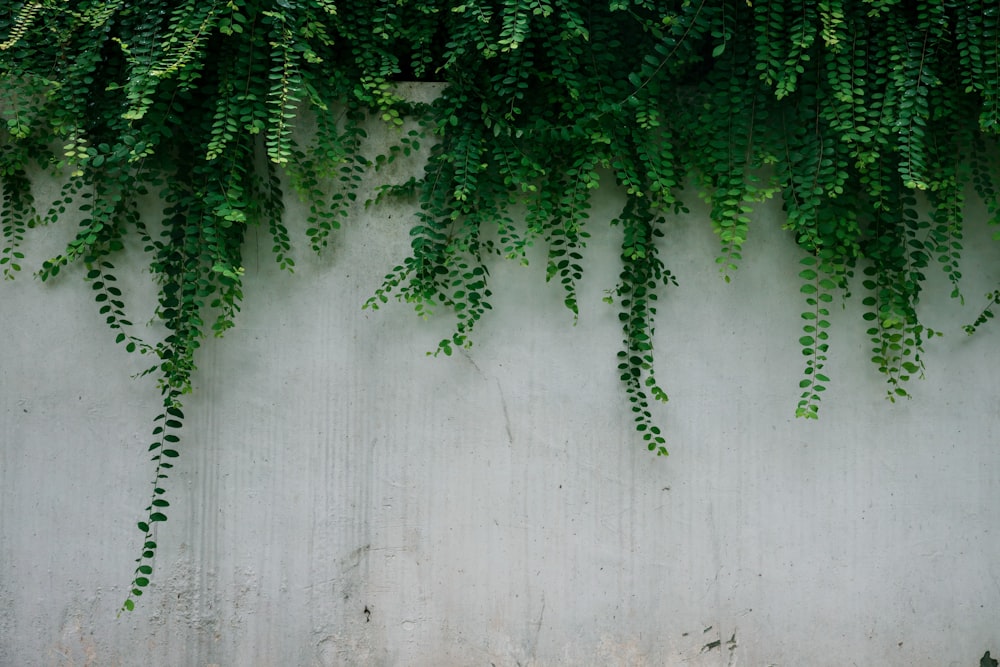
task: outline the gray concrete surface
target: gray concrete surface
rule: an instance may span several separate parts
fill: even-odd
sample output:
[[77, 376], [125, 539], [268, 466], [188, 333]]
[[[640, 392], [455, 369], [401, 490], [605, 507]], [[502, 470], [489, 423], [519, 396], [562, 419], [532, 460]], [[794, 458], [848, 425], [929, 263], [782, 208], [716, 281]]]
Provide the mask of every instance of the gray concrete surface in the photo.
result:
[[[945, 281], [934, 278], [922, 306], [928, 324], [947, 333], [928, 346], [928, 378], [913, 385], [913, 400], [887, 403], [856, 302], [835, 310], [829, 387], [817, 423], [793, 419], [800, 378], [798, 252], [780, 226], [780, 205], [759, 211], [742, 267], [729, 286], [720, 281], [713, 261], [716, 245], [701, 208], [668, 224], [662, 252], [682, 284], [664, 293], [657, 325], [658, 371], [672, 401], [658, 410], [673, 455], [657, 460], [636, 439], [616, 369], [617, 314], [600, 299], [616, 280], [618, 231], [594, 224], [576, 328], [555, 285], [543, 287], [544, 266], [492, 265], [496, 311], [482, 324], [474, 348], [446, 359], [424, 356], [449, 329], [449, 317], [420, 321], [403, 304], [363, 313], [361, 305], [408, 248], [407, 206], [358, 211], [325, 259], [311, 258], [304, 246], [298, 204], [289, 199], [289, 223], [299, 231], [298, 272], [282, 275], [270, 262], [267, 239], [251, 239], [246, 256], [246, 301], [238, 325], [225, 339], [206, 341], [177, 466], [169, 483], [170, 520], [159, 527], [155, 580], [135, 611], [116, 620], [141, 536], [133, 526], [148, 498], [147, 436], [158, 404], [153, 382], [128, 377], [144, 366], [114, 344], [78, 271], [45, 285], [27, 275], [0, 286], [0, 660], [6, 666], [483, 665], [974, 666], [987, 648], [1000, 653], [1000, 472], [997, 325], [967, 339], [958, 326], [976, 317], [982, 294], [1000, 281], [997, 250], [972, 209], [965, 264], [967, 307], [949, 299]], [[152, 293], [133, 250], [118, 262], [138, 324], [152, 316]], [[69, 227], [36, 230], [27, 244], [33, 268], [73, 232]], [[622, 203], [612, 192], [598, 200], [595, 223]]]

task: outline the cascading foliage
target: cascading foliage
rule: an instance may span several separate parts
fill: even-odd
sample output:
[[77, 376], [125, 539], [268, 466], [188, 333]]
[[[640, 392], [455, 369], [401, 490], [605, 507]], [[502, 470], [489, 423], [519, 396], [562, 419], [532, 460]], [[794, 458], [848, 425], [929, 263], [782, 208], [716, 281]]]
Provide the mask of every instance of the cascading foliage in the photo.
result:
[[[38, 0], [8, 3], [0, 11], [0, 172], [3, 188], [0, 270], [7, 279], [20, 270], [26, 229], [71, 217], [79, 226], [63, 252], [43, 263], [37, 275], [50, 279], [71, 263], [82, 263], [101, 315], [127, 351], [148, 354], [163, 397], [149, 444], [155, 468], [150, 503], [139, 526], [145, 538], [124, 609], [131, 610], [152, 575], [156, 523], [166, 520], [165, 480], [174, 458], [200, 340], [232, 327], [242, 299], [242, 249], [248, 225], [267, 226], [277, 263], [293, 271], [293, 238], [300, 235], [318, 253], [349, 215], [360, 181], [375, 178], [377, 164], [433, 140], [424, 176], [380, 192], [417, 196], [410, 255], [393, 268], [366, 306], [377, 308], [395, 294], [425, 314], [444, 306], [456, 316], [455, 330], [437, 351], [469, 345], [475, 325], [490, 308], [489, 255], [525, 262], [532, 244], [546, 248], [547, 279], [560, 283], [566, 307], [577, 316], [577, 285], [584, 271], [592, 189], [614, 184], [627, 194], [622, 211], [608, 223], [621, 227], [620, 276], [608, 299], [619, 306], [623, 337], [617, 364], [642, 439], [655, 454], [667, 453], [649, 401], [667, 401], [654, 373], [654, 322], [657, 294], [674, 280], [656, 245], [665, 221], [685, 208], [681, 188], [692, 188], [710, 204], [710, 223], [721, 241], [717, 261], [725, 281], [738, 269], [754, 203], [781, 195], [788, 229], [801, 246], [803, 380], [796, 414], [814, 419], [826, 383], [830, 303], [860, 268], [874, 363], [888, 380], [888, 397], [907, 396], [906, 381], [922, 372], [923, 341], [937, 334], [920, 323], [917, 308], [926, 270], [938, 263], [958, 291], [964, 196], [969, 183], [986, 204], [991, 224], [1000, 223], [1000, 206], [994, 182], [1000, 123], [1000, 5], [987, 1], [810, 0], [508, 0], [449, 2], [294, 0]], [[163, 340], [143, 341], [131, 323], [113, 263], [128, 234], [138, 235], [158, 285]], [[421, 130], [404, 133], [386, 156], [365, 156], [363, 123], [373, 115], [396, 127], [415, 117]], [[47, 211], [35, 209], [28, 175], [40, 167], [60, 175], [65, 186]], [[310, 204], [305, 230], [286, 228], [281, 183], [290, 183]], [[445, 82], [432, 104], [411, 104], [397, 94], [394, 82], [413, 79]], [[139, 214], [138, 200], [150, 195], [163, 201], [162, 217], [148, 221]], [[307, 141], [293, 129], [305, 113], [316, 121]], [[998, 291], [968, 332], [991, 318]]]

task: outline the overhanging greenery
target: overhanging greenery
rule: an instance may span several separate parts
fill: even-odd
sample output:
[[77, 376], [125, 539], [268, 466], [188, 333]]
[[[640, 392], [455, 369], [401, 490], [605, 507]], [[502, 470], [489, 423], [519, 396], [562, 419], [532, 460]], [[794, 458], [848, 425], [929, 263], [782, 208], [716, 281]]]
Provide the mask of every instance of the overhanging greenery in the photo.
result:
[[[434, 140], [424, 176], [381, 193], [417, 195], [411, 254], [389, 273], [366, 307], [377, 308], [395, 293], [422, 313], [443, 305], [456, 314], [455, 332], [437, 347], [446, 354], [469, 343], [474, 327], [490, 308], [491, 285], [484, 257], [493, 253], [526, 263], [529, 245], [547, 248], [547, 278], [561, 284], [567, 309], [577, 314], [576, 286], [584, 271], [591, 192], [608, 172], [628, 196], [613, 224], [622, 227], [620, 279], [610, 298], [620, 309], [623, 337], [617, 363], [641, 437], [651, 451], [666, 455], [665, 440], [652, 415], [650, 400], [667, 400], [654, 375], [653, 323], [659, 289], [674, 281], [655, 244], [664, 220], [684, 208], [682, 186], [689, 183], [711, 206], [710, 223], [721, 241], [717, 262], [725, 281], [738, 268], [754, 202], [781, 195], [789, 229], [803, 250], [801, 273], [803, 377], [797, 415], [814, 419], [826, 382], [830, 303], [860, 269], [874, 362], [888, 380], [888, 397], [907, 396], [906, 381], [922, 372], [923, 341], [936, 333], [921, 325], [917, 308], [927, 266], [938, 263], [959, 292], [963, 195], [969, 183], [986, 203], [991, 225], [1000, 221], [994, 181], [1000, 101], [1000, 8], [993, 2], [870, 0], [663, 0], [446, 2], [295, 0], [35, 0], [0, 9], [2, 236], [0, 268], [7, 279], [20, 270], [22, 241], [29, 226], [60, 223], [70, 206], [78, 206], [78, 229], [63, 253], [46, 261], [38, 275], [48, 280], [70, 263], [83, 262], [99, 308], [120, 344], [151, 357], [163, 398], [150, 447], [155, 467], [151, 501], [142, 522], [143, 548], [124, 609], [132, 609], [152, 574], [155, 523], [166, 520], [164, 483], [176, 449], [200, 339], [232, 328], [242, 297], [242, 246], [249, 224], [268, 228], [278, 264], [293, 271], [293, 235], [283, 217], [280, 171], [310, 203], [303, 238], [318, 253], [347, 216], [359, 185], [380, 162]], [[112, 262], [127, 233], [140, 238], [159, 286], [158, 314], [168, 333], [162, 341], [143, 341], [129, 320]], [[420, 132], [400, 132], [398, 145], [380, 157], [363, 155], [363, 121], [373, 115], [396, 127], [407, 117], [419, 119]], [[34, 163], [66, 178], [60, 198], [45, 212], [35, 210], [28, 174]], [[443, 93], [430, 105], [412, 104], [396, 95], [393, 82], [406, 79], [443, 80]], [[165, 202], [162, 220], [144, 220], [137, 200], [150, 192]], [[301, 112], [315, 116], [317, 130], [306, 145], [292, 132]], [[1000, 291], [969, 331], [990, 317]]]

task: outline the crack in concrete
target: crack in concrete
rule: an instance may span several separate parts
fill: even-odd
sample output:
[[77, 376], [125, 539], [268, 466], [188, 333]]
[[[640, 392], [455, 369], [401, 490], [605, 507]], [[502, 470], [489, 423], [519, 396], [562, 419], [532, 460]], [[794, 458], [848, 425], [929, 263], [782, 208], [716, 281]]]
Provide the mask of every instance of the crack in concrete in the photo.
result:
[[546, 603], [545, 600], [544, 592], [541, 593], [541, 609], [537, 621], [531, 649], [529, 654], [531, 658], [535, 657], [539, 640]]
[[[504, 418], [504, 423], [508, 444], [513, 445], [513, 439], [511, 423], [507, 401], [502, 387], [498, 378], [493, 377], [499, 395]], [[488, 382], [490, 378], [486, 375], [467, 351], [462, 350], [462, 354], [474, 368], [481, 378]]]
[[498, 379], [494, 378], [496, 383], [501, 402], [504, 419], [504, 423], [507, 437], [509, 445], [513, 445], [513, 440], [511, 424], [507, 403], [505, 397], [505, 395]]

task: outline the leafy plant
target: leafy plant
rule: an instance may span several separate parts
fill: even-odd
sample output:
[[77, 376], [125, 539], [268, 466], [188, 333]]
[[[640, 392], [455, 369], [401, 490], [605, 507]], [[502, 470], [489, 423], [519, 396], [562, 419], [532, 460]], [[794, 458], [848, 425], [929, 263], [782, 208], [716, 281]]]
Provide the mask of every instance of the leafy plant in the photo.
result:
[[[242, 246], [250, 224], [268, 228], [277, 264], [292, 272], [296, 231], [283, 221], [283, 183], [289, 183], [309, 205], [304, 236], [318, 253], [348, 216], [360, 183], [397, 156], [431, 144], [423, 176], [382, 190], [378, 196], [417, 195], [410, 254], [391, 270], [365, 307], [377, 309], [395, 295], [424, 316], [443, 308], [454, 314], [456, 327], [435, 352], [470, 346], [477, 323], [491, 310], [490, 254], [526, 263], [533, 244], [544, 246], [547, 280], [558, 282], [573, 322], [578, 315], [577, 286], [585, 271], [593, 190], [613, 185], [625, 193], [624, 207], [609, 223], [621, 228], [619, 281], [606, 299], [618, 306], [623, 335], [617, 368], [644, 444], [657, 455], [668, 452], [653, 406], [668, 399], [654, 370], [656, 299], [675, 281], [658, 244], [666, 220], [686, 209], [682, 193], [689, 186], [708, 202], [720, 249], [716, 260], [726, 281], [737, 273], [756, 203], [781, 194], [789, 230], [801, 248], [803, 378], [796, 415], [814, 419], [830, 379], [825, 371], [831, 344], [830, 305], [860, 269], [873, 364], [886, 376], [888, 398], [907, 397], [907, 381], [922, 374], [924, 342], [938, 334], [921, 324], [917, 308], [928, 265], [940, 264], [960, 299], [963, 194], [968, 183], [986, 203], [992, 225], [1000, 221], [994, 176], [1000, 115], [1000, 12], [994, 3], [914, 0], [611, 0], [603, 3], [539, 0], [469, 0], [464, 3], [308, 0], [156, 0], [138, 5], [120, 0], [29, 0], [0, 9], [0, 173], [3, 183], [0, 265], [5, 279], [20, 271], [27, 228], [74, 218], [79, 226], [63, 252], [45, 261], [37, 275], [47, 281], [71, 263], [82, 263], [100, 313], [126, 351], [148, 355], [162, 394], [149, 448], [155, 464], [151, 500], [139, 525], [144, 542], [124, 609], [130, 610], [151, 580], [157, 523], [167, 520], [166, 478], [178, 452], [185, 394], [190, 393], [201, 339], [231, 329], [242, 302]], [[130, 321], [113, 262], [129, 233], [140, 239], [159, 289], [157, 315], [167, 331], [162, 340], [144, 341]], [[373, 117], [400, 129], [408, 117], [419, 123], [383, 155], [366, 156], [364, 122]], [[45, 214], [36, 211], [28, 173], [39, 166], [64, 180], [61, 194]], [[431, 78], [445, 83], [434, 103], [417, 105], [399, 97], [394, 81]], [[150, 194], [165, 204], [159, 220], [143, 219], [137, 201]], [[294, 130], [306, 115], [317, 128], [306, 140]], [[998, 291], [969, 332], [991, 317]]]

